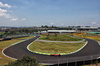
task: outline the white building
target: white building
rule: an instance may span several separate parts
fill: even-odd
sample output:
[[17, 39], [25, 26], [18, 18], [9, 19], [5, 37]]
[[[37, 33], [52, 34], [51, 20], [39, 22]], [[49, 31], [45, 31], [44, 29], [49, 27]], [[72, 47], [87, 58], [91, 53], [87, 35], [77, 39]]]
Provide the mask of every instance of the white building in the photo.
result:
[[46, 32], [51, 33], [73, 33], [78, 31], [75, 30], [49, 30]]

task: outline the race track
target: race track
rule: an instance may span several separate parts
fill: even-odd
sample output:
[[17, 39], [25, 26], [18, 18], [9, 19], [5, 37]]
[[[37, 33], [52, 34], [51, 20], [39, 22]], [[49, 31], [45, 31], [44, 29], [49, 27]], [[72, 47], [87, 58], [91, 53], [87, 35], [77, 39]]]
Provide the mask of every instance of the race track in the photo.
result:
[[59, 61], [60, 61], [59, 64], [65, 63], [76, 62], [80, 61], [91, 60], [91, 57], [93, 59], [97, 59], [100, 55], [100, 47], [97, 41], [89, 39], [86, 39], [86, 41], [88, 41], [87, 45], [81, 50], [75, 53], [67, 55], [60, 56], [58, 57], [52, 56], [44, 55], [33, 53], [28, 50], [27, 51], [27, 46], [32, 42], [38, 38], [40, 37], [38, 36], [37, 36], [33, 38], [25, 41], [12, 46], [7, 48], [3, 51], [4, 54], [10, 57], [18, 59], [26, 55], [31, 56], [35, 56], [37, 59], [38, 61], [39, 59], [40, 63], [51, 64], [57, 64], [58, 62]]

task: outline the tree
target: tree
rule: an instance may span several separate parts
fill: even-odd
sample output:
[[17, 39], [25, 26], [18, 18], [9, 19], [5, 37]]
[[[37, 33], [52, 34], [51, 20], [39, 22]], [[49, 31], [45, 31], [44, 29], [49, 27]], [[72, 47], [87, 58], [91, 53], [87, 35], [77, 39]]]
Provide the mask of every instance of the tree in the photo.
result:
[[7, 31], [6, 30], [4, 34], [7, 35], [10, 33]]
[[57, 33], [55, 33], [55, 37], [57, 37]]
[[10, 31], [10, 35], [16, 35], [18, 33], [15, 31]]
[[25, 56], [21, 59], [17, 60], [14, 62], [12, 62], [7, 65], [4, 66], [39, 66], [39, 64], [36, 59], [37, 58], [26, 56]]
[[41, 27], [43, 28], [45, 26], [42, 25]]
[[46, 25], [43, 27], [48, 28], [48, 26]]
[[3, 38], [3, 35], [1, 33], [0, 38]]

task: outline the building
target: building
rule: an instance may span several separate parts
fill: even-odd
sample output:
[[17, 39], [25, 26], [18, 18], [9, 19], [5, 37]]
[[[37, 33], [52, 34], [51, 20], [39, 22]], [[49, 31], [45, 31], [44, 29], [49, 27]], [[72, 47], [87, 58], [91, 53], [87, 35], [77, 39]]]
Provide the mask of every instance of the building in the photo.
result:
[[78, 28], [77, 29], [77, 30], [82, 31], [97, 31], [98, 29], [98, 27], [80, 27]]
[[49, 30], [46, 32], [51, 33], [74, 33], [78, 31], [74, 30]]

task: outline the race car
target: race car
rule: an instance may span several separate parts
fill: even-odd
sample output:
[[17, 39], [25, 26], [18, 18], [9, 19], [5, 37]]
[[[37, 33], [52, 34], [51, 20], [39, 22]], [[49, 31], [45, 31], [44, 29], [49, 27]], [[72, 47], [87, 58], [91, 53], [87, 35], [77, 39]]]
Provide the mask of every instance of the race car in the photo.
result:
[[62, 56], [59, 54], [50, 54], [50, 56]]

